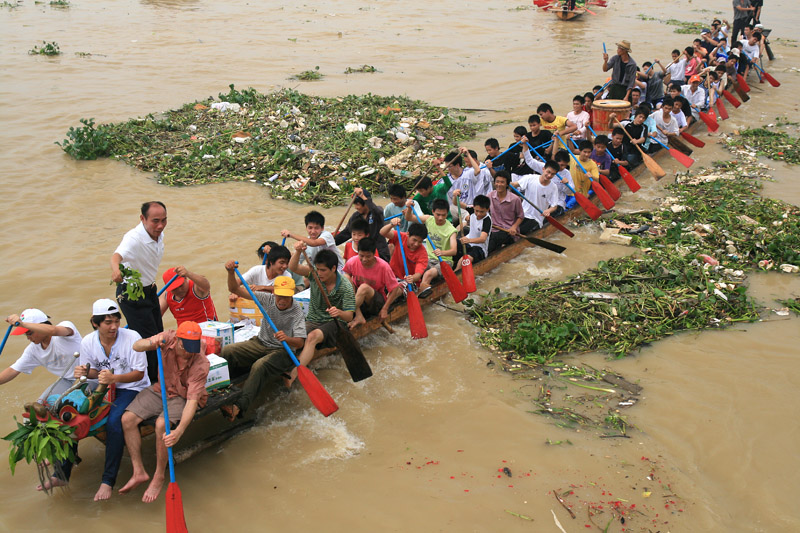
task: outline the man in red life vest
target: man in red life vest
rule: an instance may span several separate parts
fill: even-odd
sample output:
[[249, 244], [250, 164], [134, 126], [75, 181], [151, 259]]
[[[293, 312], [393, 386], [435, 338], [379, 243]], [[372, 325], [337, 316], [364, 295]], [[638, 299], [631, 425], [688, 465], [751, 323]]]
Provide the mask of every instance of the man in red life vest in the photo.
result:
[[210, 284], [206, 277], [192, 272], [183, 266], [178, 266], [164, 271], [163, 280], [167, 284], [177, 273], [178, 277], [170, 284], [160, 297], [160, 305], [162, 316], [169, 309], [179, 325], [187, 320], [199, 323], [218, 319], [214, 304], [210, 295]]

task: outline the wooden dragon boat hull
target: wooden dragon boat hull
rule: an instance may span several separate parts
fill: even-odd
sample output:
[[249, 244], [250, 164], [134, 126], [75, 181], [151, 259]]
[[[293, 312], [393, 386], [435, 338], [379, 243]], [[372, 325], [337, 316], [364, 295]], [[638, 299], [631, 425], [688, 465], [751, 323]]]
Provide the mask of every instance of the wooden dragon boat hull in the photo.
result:
[[554, 8], [552, 11], [558, 19], [567, 21], [576, 19], [585, 14], [586, 10], [585, 8], [577, 8], [574, 10], [570, 10]]

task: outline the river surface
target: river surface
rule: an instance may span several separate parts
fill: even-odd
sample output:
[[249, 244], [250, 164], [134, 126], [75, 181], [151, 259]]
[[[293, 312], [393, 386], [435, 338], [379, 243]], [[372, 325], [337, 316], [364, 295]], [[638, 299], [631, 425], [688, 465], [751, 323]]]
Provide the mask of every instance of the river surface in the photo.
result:
[[[327, 97], [352, 93], [403, 94], [445, 106], [499, 110], [477, 114], [477, 120], [524, 120], [544, 100], [566, 114], [572, 96], [603, 82], [601, 44], [628, 38], [637, 61], [668, 58], [672, 48], [684, 48], [693, 37], [673, 33], [673, 26], [639, 19], [636, 15], [708, 21], [718, 12], [732, 20], [730, 1], [619, 2], [568, 24], [519, 1], [418, 1], [222, 2], [166, 0], [75, 1], [65, 10], [27, 0], [15, 9], [0, 7], [0, 96], [5, 103], [0, 134], [2, 213], [0, 217], [0, 315], [38, 306], [58, 321], [69, 319], [88, 335], [90, 302], [110, 295], [108, 259], [125, 231], [137, 224], [139, 203], [160, 198], [169, 208], [164, 268], [181, 263], [210, 277], [218, 309], [225, 315], [224, 260], [235, 258], [250, 266], [256, 246], [288, 225], [299, 232], [306, 206], [271, 200], [263, 187], [248, 182], [166, 189], [148, 175], [114, 161], [74, 162], [53, 144], [84, 116], [108, 123], [163, 110], [225, 91], [230, 83], [264, 92], [286, 86]], [[646, 512], [630, 514], [628, 531], [800, 531], [798, 428], [799, 319], [765, 312], [765, 321], [727, 330], [685, 334], [661, 341], [620, 362], [589, 353], [576, 359], [617, 370], [644, 387], [644, 400], [625, 414], [639, 428], [630, 439], [599, 439], [594, 433], [561, 429], [533, 414], [525, 384], [487, 366], [492, 355], [477, 344], [474, 329], [460, 314], [434, 306], [426, 311], [430, 338], [413, 342], [401, 324], [394, 336], [379, 331], [364, 343], [375, 377], [353, 385], [340, 359], [325, 359], [316, 371], [341, 408], [326, 420], [312, 408], [300, 387], [267, 398], [254, 429], [177, 467], [188, 526], [194, 531], [558, 531], [552, 512], [568, 532], [592, 529], [581, 502], [624, 498]], [[21, 463], [15, 476], [0, 467], [0, 531], [163, 530], [165, 503], [141, 504], [141, 491], [100, 504], [92, 501], [102, 466], [102, 446], [86, 440], [69, 490], [48, 498], [34, 491], [36, 470]], [[567, 276], [630, 249], [599, 243], [596, 229], [579, 230], [563, 256], [533, 249], [479, 280], [479, 289], [516, 290], [534, 278]], [[753, 82], [752, 101], [732, 113], [720, 131], [768, 123], [780, 115], [796, 120], [800, 48], [775, 43], [776, 61], [768, 67], [783, 84], [780, 90]], [[0, 434], [9, 432], [23, 402], [35, 399], [52, 378], [42, 370], [0, 387]], [[767, 307], [780, 307], [774, 299], [800, 295], [799, 278], [766, 273], [749, 278], [754, 296]], [[775, 36], [795, 37], [800, 5], [790, 0], [769, 1], [762, 18]], [[796, 170], [774, 162], [776, 180], [764, 193], [800, 203]], [[643, 190], [619, 203], [622, 209], [644, 208], [663, 193], [663, 184], [642, 176]], [[549, 491], [572, 488], [579, 517], [571, 519]], [[707, 148], [695, 152], [699, 166], [729, 156], [709, 136]], [[514, 123], [493, 128], [468, 145], [483, 154], [483, 139], [493, 135], [508, 143]], [[54, 59], [26, 54], [42, 40], [59, 42], [62, 54]], [[326, 78], [316, 83], [292, 82], [287, 77], [318, 66]], [[24, 348], [24, 338], [13, 337], [4, 350], [2, 365], [10, 364]], [[217, 416], [186, 434], [187, 441], [226, 425]], [[343, 75], [344, 68], [372, 64], [380, 73]], [[657, 483], [668, 484], [674, 496], [642, 495]], [[333, 227], [344, 208], [325, 210]], [[572, 445], [546, 446], [546, 440], [570, 440]], [[119, 484], [131, 473], [126, 459]], [[678, 168], [664, 161], [670, 176]], [[626, 527], [615, 521], [609, 532]]]

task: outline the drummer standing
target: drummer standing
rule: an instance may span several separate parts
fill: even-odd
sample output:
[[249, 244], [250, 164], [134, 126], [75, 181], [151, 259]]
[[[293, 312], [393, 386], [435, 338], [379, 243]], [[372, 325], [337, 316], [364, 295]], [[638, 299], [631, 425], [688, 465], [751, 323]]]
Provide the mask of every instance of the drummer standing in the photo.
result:
[[609, 87], [608, 99], [628, 100], [632, 89], [636, 81], [637, 65], [634, 59], [630, 56], [631, 48], [630, 41], [623, 40], [617, 44], [617, 55], [610, 58], [607, 53], [603, 53], [603, 73], [612, 70], [612, 81]]
[[[164, 242], [163, 231], [167, 223], [167, 213], [165, 205], [158, 201], [144, 202], [141, 207], [140, 224], [126, 233], [111, 258], [112, 280], [118, 284], [116, 294], [120, 309], [124, 315], [130, 328], [144, 338], [149, 338], [163, 331], [162, 315], [155, 283], [158, 268], [164, 253]], [[121, 263], [140, 272], [145, 297], [135, 301], [125, 298], [125, 286], [120, 269]], [[151, 382], [158, 382], [158, 371], [156, 350], [147, 351], [148, 375]]]

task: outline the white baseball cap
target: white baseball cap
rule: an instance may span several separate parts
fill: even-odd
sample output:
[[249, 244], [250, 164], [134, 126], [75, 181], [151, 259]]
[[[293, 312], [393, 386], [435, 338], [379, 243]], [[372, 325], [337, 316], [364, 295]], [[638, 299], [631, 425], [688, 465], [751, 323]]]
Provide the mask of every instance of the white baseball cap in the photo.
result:
[[93, 303], [92, 314], [94, 316], [100, 316], [117, 313], [119, 312], [119, 307], [117, 302], [110, 299], [105, 298], [97, 300]]
[[[48, 321], [49, 317], [41, 310], [34, 308], [24, 309], [20, 315], [20, 322], [35, 323], [40, 324]], [[17, 326], [11, 333], [11, 335], [22, 335], [28, 332], [29, 330], [21, 326]]]

